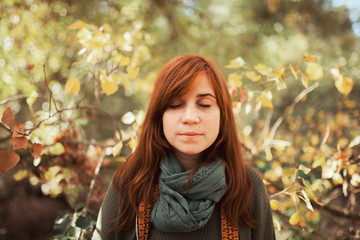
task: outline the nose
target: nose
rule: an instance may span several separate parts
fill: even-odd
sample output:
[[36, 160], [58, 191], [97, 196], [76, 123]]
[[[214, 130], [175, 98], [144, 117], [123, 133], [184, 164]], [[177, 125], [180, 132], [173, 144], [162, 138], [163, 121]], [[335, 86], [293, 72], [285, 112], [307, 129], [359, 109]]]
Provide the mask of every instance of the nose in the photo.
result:
[[196, 124], [200, 122], [200, 117], [197, 110], [195, 106], [186, 106], [182, 115], [181, 122], [184, 124]]

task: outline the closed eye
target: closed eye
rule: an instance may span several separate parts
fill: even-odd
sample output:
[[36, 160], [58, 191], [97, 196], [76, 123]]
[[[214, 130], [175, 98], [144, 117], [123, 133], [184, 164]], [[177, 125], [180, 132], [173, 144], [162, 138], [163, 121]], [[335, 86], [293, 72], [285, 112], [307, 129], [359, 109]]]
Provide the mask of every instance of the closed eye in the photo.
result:
[[212, 105], [204, 104], [199, 104], [199, 106], [206, 108], [210, 108], [211, 106]]
[[178, 108], [183, 104], [172, 104], [174, 105], [170, 105], [169, 108], [174, 109]]

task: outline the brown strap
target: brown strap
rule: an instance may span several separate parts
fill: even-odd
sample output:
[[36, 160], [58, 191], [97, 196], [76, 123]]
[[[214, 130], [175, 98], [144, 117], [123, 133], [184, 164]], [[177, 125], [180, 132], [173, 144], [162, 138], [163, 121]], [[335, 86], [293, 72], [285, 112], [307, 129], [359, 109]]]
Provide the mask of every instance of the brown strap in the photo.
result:
[[[139, 207], [139, 211], [138, 232], [139, 236], [138, 234], [140, 240], [147, 240], [149, 235], [150, 227], [150, 218], [151, 212], [156, 202], [160, 195], [160, 192], [158, 187], [157, 186], [153, 192], [152, 197], [152, 198], [150, 203], [145, 203], [144, 199], [140, 203]], [[237, 240], [238, 240], [238, 230], [236, 226], [232, 225], [230, 221], [228, 219], [225, 214], [224, 208], [222, 206], [221, 209], [221, 223], [222, 239], [230, 240], [228, 239]]]
[[225, 211], [222, 204], [221, 206], [221, 223], [222, 239], [229, 239], [238, 240], [238, 231], [237, 227], [232, 224], [231, 223], [228, 219], [225, 214]]

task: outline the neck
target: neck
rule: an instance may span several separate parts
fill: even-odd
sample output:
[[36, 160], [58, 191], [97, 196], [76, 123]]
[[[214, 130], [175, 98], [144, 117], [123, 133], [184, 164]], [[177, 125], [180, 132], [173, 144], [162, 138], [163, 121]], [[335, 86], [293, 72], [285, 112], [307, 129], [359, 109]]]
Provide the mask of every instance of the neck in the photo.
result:
[[195, 154], [186, 154], [175, 150], [174, 153], [175, 156], [181, 166], [185, 171], [190, 170], [194, 168], [200, 163], [201, 157], [201, 153]]

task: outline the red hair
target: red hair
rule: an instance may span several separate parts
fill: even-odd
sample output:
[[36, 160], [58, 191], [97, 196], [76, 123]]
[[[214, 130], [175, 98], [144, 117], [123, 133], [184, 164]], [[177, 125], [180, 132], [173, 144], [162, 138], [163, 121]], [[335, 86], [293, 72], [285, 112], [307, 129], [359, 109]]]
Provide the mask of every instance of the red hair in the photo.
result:
[[220, 130], [217, 138], [207, 151], [205, 162], [192, 171], [192, 175], [202, 166], [208, 164], [215, 159], [215, 156], [220, 156], [224, 161], [227, 186], [227, 190], [222, 200], [226, 215], [235, 226], [244, 226], [255, 227], [255, 222], [251, 216], [250, 201], [252, 184], [241, 154], [241, 146], [237, 134], [237, 130], [233, 114], [231, 98], [224, 79], [214, 64], [204, 57], [192, 55], [186, 55], [175, 58], [164, 66], [160, 71], [155, 82], [154, 88], [148, 109], [142, 126], [140, 130], [138, 146], [123, 165], [118, 168], [113, 178], [113, 184], [120, 194], [119, 202], [121, 211], [115, 230], [120, 231], [129, 229], [134, 226], [137, 209], [142, 199], [146, 201], [150, 200], [150, 191], [157, 185], [160, 172], [160, 161], [168, 151], [172, 151], [172, 147], [167, 141], [164, 135], [162, 121], [163, 114], [174, 98], [185, 95], [195, 84], [200, 74], [206, 74], [213, 86], [217, 102], [220, 109]]

